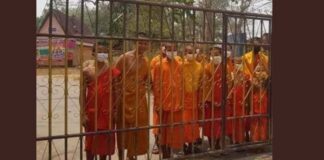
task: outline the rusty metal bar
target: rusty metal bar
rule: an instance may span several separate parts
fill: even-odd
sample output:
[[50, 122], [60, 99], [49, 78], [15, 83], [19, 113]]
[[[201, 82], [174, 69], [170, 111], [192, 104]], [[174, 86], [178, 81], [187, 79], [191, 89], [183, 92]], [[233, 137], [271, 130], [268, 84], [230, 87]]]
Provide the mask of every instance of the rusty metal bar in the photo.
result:
[[[85, 88], [84, 81], [84, 77], [82, 76], [81, 75], [83, 75], [83, 63], [84, 59], [83, 54], [83, 40], [81, 37], [80, 52], [80, 86], [81, 86], [80, 91], [81, 94], [80, 95], [81, 102], [80, 111], [80, 134], [84, 133], [83, 132], [82, 122], [83, 120], [83, 116], [85, 112], [84, 99], [85, 101], [85, 93], [84, 86]], [[81, 0], [81, 36], [85, 35], [84, 34], [84, 0]], [[82, 160], [83, 158], [83, 136], [81, 136], [79, 137], [80, 141], [80, 159]]]
[[[151, 117], [150, 110], [150, 103], [151, 97], [150, 99], [151, 95], [150, 91], [152, 88], [152, 83], [151, 72], [149, 72], [148, 73], [148, 78], [146, 84], [147, 82], [147, 89], [146, 91], [148, 96], [147, 97], [147, 103], [148, 119], [148, 127], [150, 127], [151, 126], [150, 121], [150, 115]], [[151, 158], [149, 146], [150, 146], [150, 129], [147, 129], [148, 139], [148, 144], [147, 142], [148, 147], [147, 152], [147, 160], [150, 160]], [[152, 52], [151, 43], [149, 45], [149, 50], [150, 54]], [[151, 71], [151, 63], [148, 63], [148, 67], [150, 71]], [[149, 37], [151, 34], [150, 27], [150, 23], [149, 26]], [[149, 15], [149, 21], [151, 21], [151, 15]], [[149, 12], [152, 12], [151, 11], [151, 7], [150, 5]], [[154, 112], [154, 107], [153, 109], [154, 105], [152, 108], [153, 110], [153, 114]], [[152, 13], [150, 13], [148, 13], [150, 14]]]
[[[113, 118], [116, 118], [111, 116], [115, 116], [116, 115], [112, 113], [113, 112], [115, 113], [116, 109], [114, 107], [112, 101], [115, 100], [115, 96], [113, 99], [113, 85], [116, 85], [113, 82], [113, 75], [112, 71], [113, 67], [112, 61], [113, 63], [112, 50], [112, 46], [113, 41], [110, 41], [109, 44], [109, 48], [108, 57], [107, 62], [108, 60], [108, 66], [107, 66], [109, 70], [109, 102], [109, 117], [108, 122], [109, 126], [108, 130], [111, 130], [114, 125], [113, 122]], [[110, 135], [112, 134], [108, 134], [108, 142], [106, 143], [111, 144], [111, 143]], [[111, 159], [111, 155], [109, 155], [109, 159]], [[113, 134], [115, 134], [114, 132]]]
[[[127, 37], [109, 36], [81, 36], [76, 35], [68, 37], [71, 38], [75, 38], [86, 39], [111, 40], [122, 40], [133, 41], [140, 40], [144, 41], [161, 42], [180, 43], [193, 43], [193, 41], [191, 40], [181, 40], [163, 39], [159, 38], [145, 39], [141, 39], [133, 37]], [[48, 38], [55, 37], [65, 37], [64, 35], [52, 34], [52, 35], [41, 33], [39, 33], [35, 35], [41, 37], [50, 37]], [[222, 44], [221, 42], [205, 41], [195, 41], [196, 44]], [[228, 44], [235, 45], [246, 45], [246, 43], [232, 43], [228, 42]], [[258, 46], [271, 46], [269, 45], [261, 44]]]
[[[64, 113], [64, 121], [65, 125], [64, 132], [66, 136], [68, 132], [68, 98], [68, 70], [67, 66], [68, 60], [67, 55], [68, 57], [67, 41], [66, 37], [64, 42], [65, 50], [65, 54], [64, 61], [65, 65], [64, 80], [64, 92], [65, 96], [64, 101], [65, 108]], [[65, 32], [68, 33], [68, 19], [69, 11], [68, 13], [69, 5], [69, 0], [66, 0], [66, 9], [65, 13], [66, 15], [65, 28]], [[69, 159], [68, 158], [67, 156], [68, 154], [68, 140], [69, 139], [65, 138], [64, 143], [64, 154], [65, 152], [64, 156], [65, 160]]]
[[182, 23], [182, 34], [183, 38], [182, 36], [183, 41], [185, 41], [185, 36], [186, 38], [185, 33], [185, 18], [186, 20], [185, 16], [186, 16], [185, 10], [182, 10], [182, 16], [183, 14]]
[[215, 39], [215, 30], [216, 24], [215, 23], [216, 13], [215, 12], [211, 12], [213, 13], [212, 26], [212, 40], [214, 43]]
[[[157, 125], [140, 127], [134, 128], [136, 127], [128, 128], [118, 129], [94, 132], [87, 132], [76, 134], [68, 134], [67, 136], [63, 135], [50, 136], [44, 137], [40, 137], [36, 138], [36, 141], [41, 141], [57, 139], [63, 139], [66, 137], [70, 138], [83, 136], [94, 135], [108, 134], [109, 133], [120, 132], [133, 131], [140, 130], [157, 128], [164, 127], [171, 127], [171, 124], [164, 124], [160, 125]], [[186, 124], [190, 124], [200, 122], [198, 123], [206, 122], [210, 122], [220, 120], [223, 118], [215, 118], [213, 119], [206, 119], [204, 122], [203, 120], [184, 122], [179, 122], [172, 124], [175, 126], [183, 125]], [[249, 115], [236, 117], [229, 117], [229, 119], [247, 118], [254, 117], [269, 117], [269, 115], [267, 114], [257, 114], [253, 115]]]
[[[122, 2], [130, 4], [148, 5], [164, 7], [173, 8], [186, 9], [190, 10], [203, 11], [208, 11], [212, 12], [221, 13], [227, 14], [233, 16], [242, 16], [251, 17], [268, 18], [272, 18], [272, 16], [263, 14], [250, 13], [246, 13], [231, 11], [224, 10], [214, 9], [199, 7], [190, 6], [186, 5], [172, 4], [161, 3], [145, 1], [124, 0], [123, 0]], [[103, 1], [114, 1], [112, 0], [100, 0]]]
[[[159, 123], [160, 121], [159, 125], [162, 125], [162, 115], [163, 117], [162, 112], [163, 114], [162, 107], [163, 107], [162, 104], [162, 93], [163, 77], [162, 79], [163, 74], [162, 70], [163, 66], [162, 62], [163, 58], [162, 57], [162, 53], [160, 56], [159, 62], [160, 60], [159, 72], [160, 70], [159, 83]], [[163, 159], [162, 158], [161, 154], [163, 154], [163, 149], [161, 145], [159, 148], [159, 160]], [[162, 133], [162, 129], [163, 128], [159, 127], [159, 133], [160, 139], [164, 138], [165, 137], [165, 133], [163, 136]], [[161, 18], [161, 24], [162, 22], [163, 18], [162, 20]], [[165, 144], [164, 144], [165, 146], [167, 145]], [[165, 50], [166, 52], [166, 49]]]
[[[94, 127], [95, 132], [99, 131], [98, 130], [98, 79], [99, 73], [98, 66], [98, 62], [97, 58], [98, 54], [98, 47], [99, 43], [98, 43], [97, 39], [95, 39], [96, 43], [95, 41], [96, 46], [95, 49], [95, 54], [94, 54], [96, 58], [95, 59], [95, 81], [94, 79], [95, 85], [95, 104]], [[96, 7], [95, 10], [95, 36], [98, 36], [98, 6], [99, 0], [96, 0], [95, 7]], [[97, 140], [97, 135], [94, 135], [93, 140], [94, 145], [98, 144], [94, 142], [98, 141]], [[97, 157], [95, 154], [95, 158]]]
[[[49, 137], [52, 136], [52, 38], [50, 37], [49, 40], [49, 53], [48, 57], [49, 71], [48, 86], [49, 84], [48, 93], [48, 133]], [[50, 19], [49, 20], [49, 31], [48, 29], [49, 35], [53, 34], [52, 33], [53, 9], [53, 0], [50, 0], [50, 4], [49, 15]], [[52, 159], [52, 141], [50, 140], [47, 142], [49, 143], [48, 158], [50, 160]]]
[[[124, 70], [126, 67], [126, 62], [125, 55], [127, 47], [128, 42], [124, 40], [123, 43], [123, 54], [124, 52], [123, 59], [123, 69], [122, 73], [123, 75], [122, 80], [121, 84], [122, 83], [122, 116], [123, 114], [122, 121], [122, 129], [124, 129], [126, 125], [125, 114], [125, 94], [124, 94], [126, 89], [125, 88], [126, 76], [126, 72]], [[127, 26], [126, 28], [127, 22], [126, 24], [127, 18], [127, 5], [128, 4], [124, 3], [124, 8], [123, 13], [124, 17], [123, 22], [123, 37], [126, 38], [127, 36]], [[121, 157], [120, 158], [124, 159], [125, 139], [125, 134], [123, 133], [121, 133], [122, 137], [122, 144], [121, 151], [120, 150], [117, 152], [121, 152]]]
[[160, 20], [160, 39], [164, 38], [163, 37], [163, 16], [164, 8], [165, 7], [161, 6]]
[[228, 16], [225, 14], [223, 14], [223, 42], [222, 49], [223, 47], [222, 58], [222, 99], [221, 106], [222, 124], [221, 131], [222, 129], [221, 147], [224, 151], [225, 147], [225, 131], [226, 119], [225, 115], [226, 103], [227, 84], [226, 80], [227, 70], [227, 59], [226, 61], [227, 53], [227, 32]]
[[194, 9], [193, 14], [193, 39], [192, 40], [194, 45], [195, 43], [196, 39], [195, 41], [196, 37], [195, 29], [196, 27], [196, 12]]
[[206, 28], [205, 22], [206, 24], [206, 12], [203, 11], [203, 32], [202, 37], [203, 35], [203, 41], [207, 40], [205, 39], [206, 31], [205, 26]]
[[151, 24], [152, 18], [152, 7], [153, 6], [149, 5], [149, 37], [152, 37], [152, 28]]
[[109, 16], [109, 30], [111, 37], [113, 34], [113, 29], [112, 31], [113, 21], [113, 7], [114, 3], [113, 2], [115, 1], [110, 1], [109, 14], [110, 18]]
[[[270, 45], [269, 50], [268, 56], [269, 60], [268, 64], [269, 70], [268, 68], [269, 72], [268, 83], [269, 83], [268, 92], [267, 99], [268, 97], [268, 104], [267, 102], [269, 118], [268, 119], [268, 139], [270, 143], [272, 140], [272, 129], [273, 125], [272, 112], [273, 109], [271, 101], [272, 97], [272, 53], [271, 51], [272, 49]], [[269, 20], [269, 41], [271, 45], [272, 41], [271, 43], [272, 32], [272, 20]]]

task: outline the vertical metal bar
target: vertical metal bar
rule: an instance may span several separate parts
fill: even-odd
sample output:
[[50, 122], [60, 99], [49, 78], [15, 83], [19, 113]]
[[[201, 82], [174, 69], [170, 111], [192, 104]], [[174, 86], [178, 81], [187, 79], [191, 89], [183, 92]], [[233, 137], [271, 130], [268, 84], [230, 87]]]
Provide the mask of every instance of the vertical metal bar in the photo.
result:
[[[84, 94], [85, 96], [84, 90], [85, 92], [84, 87], [83, 70], [83, 63], [84, 59], [83, 54], [83, 39], [81, 39], [80, 50], [80, 67], [81, 65], [80, 72], [80, 79], [81, 93], [80, 97], [81, 101], [80, 112], [80, 133], [84, 132], [83, 131], [82, 123], [83, 117], [85, 111], [84, 100], [85, 99]], [[83, 36], [84, 30], [84, 0], [81, 0], [81, 36]], [[83, 136], [80, 136], [80, 159], [82, 160], [83, 158]]]
[[215, 12], [211, 12], [213, 13], [212, 25], [213, 23], [212, 28], [212, 40], [214, 43], [215, 39], [215, 26], [216, 28], [215, 24], [216, 26], [215, 22], [216, 14]]
[[[67, 99], [68, 95], [68, 72], [67, 65], [68, 61], [67, 56], [68, 56], [67, 49], [67, 38], [65, 38], [65, 55], [64, 59], [65, 65], [64, 86], [64, 92], [65, 96], [64, 101], [65, 109], [64, 114], [65, 119], [64, 120], [65, 126], [64, 131], [65, 137], [68, 133], [68, 123], [67, 125], [68, 119], [68, 97]], [[69, 0], [66, 0], [66, 11], [65, 31], [66, 36], [69, 32], [68, 31], [68, 19]], [[65, 144], [64, 149], [65, 147], [65, 155], [64, 153], [65, 160], [66, 160], [69, 158], [67, 157], [68, 153], [68, 140], [66, 137], [64, 142]]]
[[185, 9], [183, 9], [182, 12], [183, 16], [182, 21], [182, 37], [183, 35], [182, 39], [185, 40], [185, 22], [186, 16], [185, 18], [186, 14]]
[[112, 31], [113, 23], [113, 4], [114, 6], [113, 1], [109, 1], [110, 5], [109, 10], [109, 17], [110, 15], [109, 21], [110, 19], [109, 26], [109, 32], [112, 37], [113, 34], [113, 29]]
[[[128, 43], [124, 40], [123, 47], [123, 54], [124, 52], [123, 59], [123, 66], [122, 77], [123, 75], [122, 82], [122, 113], [123, 117], [122, 118], [122, 128], [124, 129], [126, 125], [125, 116], [125, 94], [126, 88], [125, 90], [126, 76], [126, 71], [125, 73], [126, 67], [126, 63], [125, 54], [127, 46]], [[123, 22], [123, 37], [126, 38], [127, 36], [127, 22], [126, 24], [127, 18], [127, 5], [128, 4], [124, 3], [124, 8], [123, 13], [124, 17]], [[122, 145], [121, 149], [122, 159], [124, 159], [125, 140], [125, 133], [121, 132], [120, 133], [122, 136]]]
[[252, 21], [252, 39], [254, 39], [255, 35], [255, 19], [252, 19], [253, 23]]
[[[175, 102], [174, 101], [173, 95], [174, 87], [173, 83], [174, 83], [173, 75], [175, 68], [174, 70], [175, 64], [174, 59], [175, 58], [171, 59], [171, 65], [170, 70], [171, 74], [170, 75], [171, 91], [171, 105], [172, 103], [171, 108], [171, 134], [174, 135], [173, 132], [174, 134], [174, 112], [175, 106], [173, 106]], [[171, 146], [170, 152], [171, 156], [170, 158], [173, 158], [173, 149]], [[172, 136], [171, 141], [175, 140], [174, 139], [174, 136]], [[174, 56], [173, 53], [175, 52], [172, 52], [172, 56]]]
[[215, 105], [215, 97], [214, 99], [215, 91], [215, 84], [216, 86], [215, 77], [217, 75], [215, 75], [220, 64], [219, 63], [217, 67], [215, 71], [215, 65], [211, 60], [210, 65], [211, 63], [211, 68], [212, 76], [210, 77], [211, 85], [211, 113], [212, 111], [211, 116], [211, 139], [208, 140], [211, 141], [211, 150], [214, 150], [215, 148], [215, 140], [214, 131], [215, 133], [214, 129], [215, 127], [214, 128], [215, 118], [214, 114], [215, 112], [215, 106], [217, 107], [219, 107]]
[[[138, 87], [139, 79], [139, 69], [138, 64], [139, 59], [138, 52], [139, 41], [136, 41], [136, 62], [135, 60], [136, 66], [136, 96], [136, 100], [135, 117], [135, 127], [138, 128], [138, 116], [139, 100], [138, 101], [139, 95], [139, 85]], [[136, 4], [136, 36], [138, 39], [139, 27], [139, 6], [140, 5]], [[135, 153], [137, 153], [137, 144], [138, 136], [138, 131], [135, 131]], [[137, 156], [136, 154], [135, 159], [137, 160]]]
[[193, 42], [195, 45], [196, 32], [195, 34], [196, 24], [196, 10], [193, 10]]
[[[246, 42], [247, 37], [246, 30], [246, 18], [244, 18], [243, 23], [243, 30], [245, 35], [244, 42], [245, 42], [244, 47], [244, 55], [247, 51], [247, 47]], [[244, 108], [245, 108], [245, 107], [244, 106]]]
[[139, 31], [139, 6], [140, 5], [136, 4], [136, 35], [138, 35]]
[[[259, 94], [259, 111], [261, 111], [261, 107], [263, 99], [262, 96], [263, 98], [262, 93], [265, 89], [266, 91], [267, 86], [267, 84], [263, 90], [263, 87], [261, 83]], [[263, 19], [261, 19], [260, 22], [261, 27], [260, 32], [261, 32], [260, 37], [262, 38], [263, 35], [263, 27], [262, 29], [263, 23]], [[264, 117], [260, 117], [258, 118], [260, 123], [258, 124], [261, 126], [263, 125], [262, 120]], [[261, 135], [261, 128], [259, 131], [259, 135]], [[261, 38], [261, 42], [262, 40]]]
[[[49, 137], [52, 136], [52, 37], [49, 37], [49, 53], [48, 57], [49, 71], [49, 76], [48, 83], [49, 87], [48, 92], [48, 112], [48, 119], [49, 117], [48, 124], [48, 131]], [[52, 35], [52, 29], [53, 5], [53, 0], [50, 0], [50, 4], [49, 15], [50, 19], [49, 20], [49, 34]], [[52, 158], [52, 140], [49, 140], [49, 153], [48, 151], [49, 156], [48, 159], [51, 160]]]
[[205, 36], [206, 38], [205, 34], [206, 36], [206, 28], [205, 30], [206, 24], [205, 26], [206, 20], [206, 13], [207, 12], [203, 11], [203, 35], [202, 33], [203, 37], [203, 41], [205, 41]]
[[[98, 63], [97, 58], [96, 58], [95, 58], [95, 90], [95, 114], [94, 119], [95, 117], [94, 124], [94, 131], [97, 132], [98, 130], [98, 71]], [[99, 0], [96, 0], [95, 9], [95, 35], [97, 38], [98, 34], [98, 4]], [[98, 51], [98, 44], [99, 46], [97, 39], [95, 39], [96, 43], [95, 52], [95, 57], [96, 57], [97, 57]], [[96, 148], [98, 138], [97, 140], [98, 135], [94, 135], [93, 140], [93, 142]], [[95, 160], [96, 158], [98, 156], [95, 156]]]
[[272, 51], [271, 53], [272, 47], [272, 43], [271, 39], [272, 31], [272, 20], [269, 20], [269, 42], [270, 44], [268, 56], [269, 58], [268, 65], [269, 69], [269, 77], [268, 84], [269, 82], [268, 93], [268, 103], [267, 101], [268, 109], [268, 142], [270, 143], [272, 140], [272, 128], [273, 124], [272, 113], [273, 108], [272, 105], [272, 72]]
[[235, 17], [234, 31], [234, 43], [237, 43], [237, 17]]
[[[159, 79], [160, 77], [159, 82], [159, 121], [160, 123], [158, 124], [162, 125], [162, 115], [163, 117], [162, 112], [163, 112], [162, 109], [163, 105], [162, 107], [162, 91], [163, 79], [162, 75], [163, 76], [162, 72], [163, 66], [162, 61], [163, 59], [162, 54], [160, 55], [159, 70], [160, 74]], [[165, 139], [166, 133], [165, 131], [164, 133], [165, 127], [159, 127], [159, 130], [160, 140], [163, 139]], [[162, 146], [160, 146], [159, 151], [159, 160], [163, 159], [162, 158], [161, 153], [164, 153], [164, 150], [162, 149], [165, 149], [167, 145], [165, 144], [164, 143], [165, 147], [164, 145], [165, 148], [162, 148]], [[163, 19], [162, 18], [161, 19], [160, 18], [161, 24]], [[162, 134], [163, 132], [163, 136]]]
[[161, 40], [163, 37], [163, 16], [164, 8], [165, 7], [161, 6], [160, 20], [160, 36]]
[[[148, 17], [149, 21], [149, 35], [151, 38], [152, 32], [152, 28], [151, 24], [152, 18], [152, 5], [149, 5], [149, 19]], [[151, 48], [150, 46], [150, 50], [151, 52]]]
[[[151, 77], [151, 72], [149, 72], [148, 73], [148, 78], [146, 83], [148, 84], [147, 89], [147, 93], [148, 97], [147, 95], [148, 100], [147, 103], [148, 119], [148, 127], [147, 132], [148, 136], [147, 137], [148, 141], [147, 146], [149, 146], [150, 146], [150, 128], [151, 130], [150, 118], [151, 114], [150, 113], [150, 105], [151, 95], [150, 90], [152, 89], [151, 80], [152, 80]], [[147, 152], [147, 160], [150, 160], [151, 158], [149, 151], [149, 147], [148, 147]], [[149, 51], [150, 53], [152, 52], [151, 43], [150, 43], [149, 47]], [[148, 67], [150, 71], [151, 71], [151, 63], [148, 63]], [[151, 21], [151, 13], [150, 14], [149, 12], [149, 22]], [[150, 12], [151, 12], [151, 6], [150, 4], [149, 8]], [[151, 31], [150, 31], [149, 32], [149, 35], [151, 35]], [[150, 30], [150, 24], [150, 22], [149, 25], [149, 31]], [[152, 106], [153, 111], [154, 113], [154, 109]]]
[[263, 19], [260, 20], [261, 26], [261, 37], [262, 39], [263, 31]]
[[126, 38], [126, 29], [127, 27], [126, 26], [127, 22], [126, 24], [127, 18], [127, 4], [125, 3], [123, 3], [124, 8], [123, 11], [123, 18], [124, 16], [123, 21], [123, 37]]
[[[109, 128], [107, 129], [111, 130], [115, 128], [112, 128], [113, 124], [113, 120], [112, 116], [115, 116], [111, 113], [115, 110], [113, 110], [113, 105], [112, 101], [114, 101], [112, 91], [113, 93], [113, 87], [114, 83], [112, 82], [113, 80], [113, 76], [112, 72], [113, 66], [112, 64], [113, 60], [112, 49], [112, 45], [113, 41], [111, 40], [110, 39], [109, 46], [108, 61], [109, 77], [109, 107], [108, 106], [109, 112], [109, 118], [108, 120]], [[116, 133], [109, 133], [108, 136], [108, 144], [112, 144], [109, 142], [111, 142], [110, 135]], [[111, 157], [109, 154], [109, 159], [111, 159]]]
[[174, 28], [174, 20], [175, 18], [174, 11], [175, 13], [174, 8], [170, 8], [172, 9], [172, 20], [171, 25], [172, 29], [171, 27], [172, 31], [171, 30], [172, 34], [171, 37], [173, 41], [175, 38], [174, 33], [175, 35]]
[[221, 107], [222, 123], [221, 127], [222, 133], [221, 142], [222, 150], [226, 149], [225, 148], [225, 130], [226, 120], [225, 113], [226, 97], [227, 85], [226, 81], [227, 67], [226, 59], [227, 55], [227, 32], [228, 18], [226, 14], [223, 14], [223, 35], [223, 42], [222, 49], [223, 47], [222, 60], [222, 98]]
[[[138, 87], [139, 79], [139, 69], [138, 64], [139, 58], [138, 53], [139, 55], [138, 51], [139, 41], [136, 41], [136, 54], [135, 52], [136, 56], [135, 56], [136, 58], [136, 62], [135, 60], [136, 66], [136, 94], [136, 99], [135, 116], [135, 127], [138, 128], [138, 114], [139, 102], [138, 98], [139, 100], [139, 85]], [[137, 138], [138, 133], [138, 129], [136, 132], [135, 130], [135, 153], [137, 153], [137, 142], [138, 136]], [[137, 158], [137, 154], [135, 158], [136, 160]], [[137, 22], [138, 24], [138, 19]], [[138, 12], [137, 13], [138, 15]]]
[[[201, 124], [202, 135], [201, 138], [203, 142], [204, 133], [205, 119], [205, 100], [206, 102], [205, 95], [205, 87], [206, 83], [205, 79], [206, 81], [205, 67], [207, 63], [206, 59], [203, 59], [201, 65], [202, 63], [202, 74], [200, 86], [201, 90], [200, 89], [201, 98], [201, 102], [199, 108], [199, 109], [203, 109], [202, 110], [201, 114], [202, 113], [201, 117], [202, 117], [201, 119], [203, 120]], [[205, 54], [206, 57], [206, 45], [204, 45], [203, 50], [202, 52]]]
[[[193, 10], [193, 46], [195, 46], [195, 43], [196, 39], [195, 41], [196, 37], [196, 10]], [[192, 143], [191, 148], [191, 153], [194, 153], [194, 149], [193, 144], [195, 143]], [[193, 122], [191, 125], [192, 129], [194, 126]], [[189, 125], [188, 123], [187, 125]]]

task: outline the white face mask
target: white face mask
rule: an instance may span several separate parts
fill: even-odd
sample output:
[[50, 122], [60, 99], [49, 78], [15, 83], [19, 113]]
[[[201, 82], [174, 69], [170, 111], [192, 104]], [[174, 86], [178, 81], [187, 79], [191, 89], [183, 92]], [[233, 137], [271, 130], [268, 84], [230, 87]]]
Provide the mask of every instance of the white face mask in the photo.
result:
[[161, 49], [163, 51], [161, 52], [165, 54], [166, 50], [164, 45]]
[[232, 53], [231, 51], [227, 51], [227, 58], [230, 57], [231, 57]]
[[106, 62], [104, 61], [108, 59], [108, 54], [106, 53], [97, 53], [97, 61], [100, 62]]
[[186, 59], [190, 61], [193, 60], [194, 60], [195, 56], [194, 54], [187, 54], [186, 57]]
[[177, 56], [177, 52], [175, 51], [174, 50], [173, 55], [171, 51], [166, 51], [166, 56], [170, 59], [172, 59]]
[[196, 54], [199, 54], [200, 53], [200, 49], [196, 49]]
[[220, 56], [214, 56], [209, 59], [215, 64], [220, 64], [222, 61], [222, 57]]

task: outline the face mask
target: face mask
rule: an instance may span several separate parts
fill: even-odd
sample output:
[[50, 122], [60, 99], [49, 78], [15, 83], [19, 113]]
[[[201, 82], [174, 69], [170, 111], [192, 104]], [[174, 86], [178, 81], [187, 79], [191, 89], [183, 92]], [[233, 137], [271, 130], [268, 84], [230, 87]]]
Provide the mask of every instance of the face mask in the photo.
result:
[[230, 57], [231, 57], [232, 53], [231, 51], [227, 51], [227, 58]]
[[222, 60], [222, 57], [220, 56], [214, 56], [209, 59], [215, 64], [220, 64]]
[[164, 55], [166, 51], [164, 50], [166, 50], [165, 47], [164, 45], [161, 49], [163, 54], [164, 52]]
[[174, 50], [173, 55], [171, 51], [166, 51], [166, 56], [170, 59], [172, 59], [177, 56], [177, 52], [175, 51]]
[[196, 49], [196, 54], [199, 54], [200, 53], [200, 49]]
[[194, 54], [187, 54], [186, 57], [186, 59], [190, 61], [194, 60], [195, 56]]
[[97, 53], [97, 61], [100, 62], [105, 62], [103, 61], [107, 60], [108, 56], [108, 54], [106, 53]]

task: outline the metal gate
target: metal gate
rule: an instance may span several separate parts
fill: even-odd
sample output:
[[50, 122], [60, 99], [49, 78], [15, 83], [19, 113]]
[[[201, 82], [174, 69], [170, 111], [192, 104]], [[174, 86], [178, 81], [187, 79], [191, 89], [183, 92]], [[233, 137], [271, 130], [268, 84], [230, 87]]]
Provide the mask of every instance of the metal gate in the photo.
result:
[[[66, 0], [65, 19], [58, 15], [60, 11], [53, 9], [54, 1], [50, 0], [47, 21], [42, 25], [49, 29], [44, 32], [38, 31], [36, 36], [46, 42], [48, 53], [45, 66], [37, 68], [37, 80], [36, 84], [37, 92], [37, 159], [86, 159], [85, 146], [85, 136], [91, 137], [108, 136], [109, 147], [114, 148], [114, 153], [106, 157], [110, 159], [127, 158], [127, 153], [136, 152], [129, 158], [142, 159], [182, 158], [214, 153], [223, 153], [228, 151], [271, 144], [272, 140], [271, 93], [271, 33], [272, 17], [267, 15], [226, 11], [184, 5], [125, 0], [121, 1], [111, 0], [95, 0], [94, 35], [84, 28], [88, 1], [84, 0], [80, 1], [81, 12], [79, 21], [69, 18], [69, 1]], [[86, 65], [91, 63], [95, 66], [93, 75], [102, 74], [98, 67], [98, 60], [94, 58], [102, 52], [109, 53], [106, 58], [107, 72], [106, 83], [101, 84], [98, 76], [94, 76], [94, 90], [103, 89], [102, 84], [107, 86], [108, 97], [100, 97], [101, 93], [94, 92], [94, 129], [87, 130], [83, 127], [84, 117], [89, 111], [87, 110], [89, 90], [85, 73]], [[197, 84], [197, 90], [192, 94], [187, 93], [185, 84], [189, 84], [186, 76], [190, 76], [192, 81], [196, 75], [186, 73], [184, 67], [187, 63], [188, 45], [192, 47], [192, 52], [196, 54], [196, 60], [200, 55], [201, 76]], [[156, 69], [151, 64], [153, 56], [162, 55], [162, 50], [166, 51], [166, 45], [171, 46], [171, 51], [178, 51], [178, 58], [170, 58], [170, 64], [175, 62], [180, 64], [179, 74], [176, 74], [178, 68], [171, 67], [166, 73], [172, 72], [168, 78], [172, 81], [170, 92], [164, 95], [163, 91], [168, 90], [168, 84], [164, 82], [163, 57], [156, 62], [160, 68]], [[98, 127], [98, 121], [100, 104], [108, 102], [105, 112], [107, 126], [102, 128]], [[192, 132], [194, 127], [199, 128], [197, 141], [189, 142], [184, 139], [188, 135], [193, 136], [185, 131], [187, 127]], [[58, 47], [62, 52], [61, 58], [62, 66], [55, 66], [57, 43], [60, 39], [63, 43]], [[222, 60], [220, 64], [214, 66], [213, 51], [216, 48], [220, 49]], [[210, 87], [204, 87], [206, 78], [206, 71], [209, 63], [212, 81]], [[144, 59], [147, 66], [143, 69], [139, 47], [148, 46]], [[73, 52], [76, 64], [72, 65], [69, 43], [71, 39], [76, 44]], [[130, 51], [136, 59], [130, 63], [127, 58], [123, 58], [123, 54]], [[101, 3], [106, 4], [107, 8], [102, 9], [107, 19], [100, 18], [99, 7]], [[189, 120], [184, 118], [184, 112], [188, 111], [186, 101], [193, 103], [189, 112]], [[171, 94], [171, 109], [164, 108], [167, 102], [162, 102]], [[152, 71], [160, 71], [163, 79], [156, 80]], [[242, 83], [242, 94], [239, 102], [237, 85]], [[172, 147], [173, 141], [185, 144], [182, 148]], [[163, 145], [168, 146], [168, 156], [163, 155]], [[220, 69], [220, 81], [213, 81]], [[60, 26], [63, 30], [63, 34], [55, 33]], [[221, 85], [221, 93], [215, 90], [216, 85]], [[180, 104], [177, 110], [173, 108], [178, 99]], [[210, 128], [210, 140], [204, 133]], [[163, 142], [162, 138], [171, 135], [171, 139]], [[145, 153], [136, 154], [137, 150], [142, 150], [144, 145]], [[158, 148], [159, 154], [152, 154], [152, 150]], [[214, 98], [217, 94], [221, 95], [219, 101]], [[258, 58], [258, 63], [254, 66], [254, 60]], [[212, 97], [207, 105], [209, 93]], [[142, 73], [144, 69], [149, 69], [147, 73]], [[179, 81], [178, 85], [174, 85], [173, 81]], [[259, 48], [258, 55], [253, 51]], [[99, 25], [105, 21], [107, 25]], [[172, 98], [178, 94], [180, 98]], [[155, 93], [154, 87], [160, 92]], [[119, 74], [115, 73], [114, 66]], [[101, 34], [104, 29], [106, 34]], [[54, 25], [60, 22], [64, 24]], [[86, 50], [91, 53], [85, 54]], [[174, 117], [179, 113], [178, 118]], [[193, 95], [191, 99], [188, 95]]]

